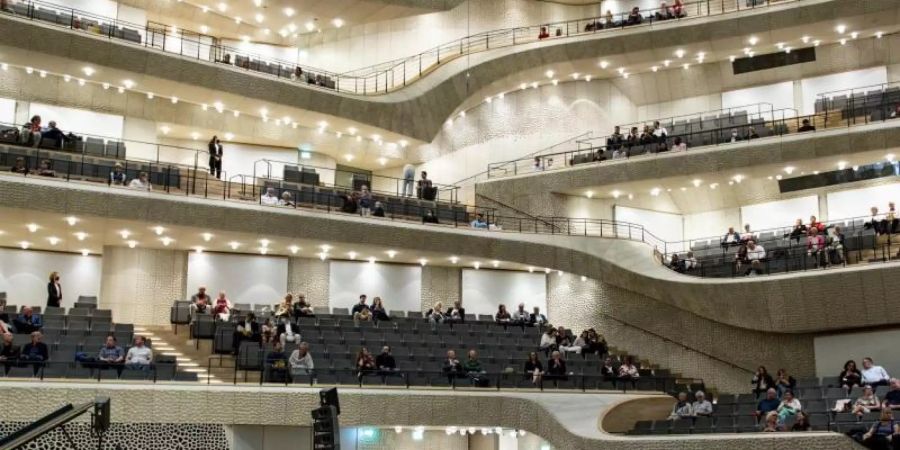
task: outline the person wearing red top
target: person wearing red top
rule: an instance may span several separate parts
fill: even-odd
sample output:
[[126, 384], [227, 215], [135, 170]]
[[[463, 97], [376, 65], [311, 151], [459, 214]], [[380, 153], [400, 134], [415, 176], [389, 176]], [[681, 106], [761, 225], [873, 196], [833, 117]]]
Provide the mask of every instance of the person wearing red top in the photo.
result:
[[672, 8], [676, 17], [681, 18], [686, 16], [686, 13], [684, 13], [684, 5], [683, 0], [675, 0], [675, 2]]
[[541, 27], [540, 32], [538, 38], [540, 39], [544, 39], [550, 37], [550, 35], [547, 29], [547, 27]]
[[215, 316], [224, 321], [228, 321], [230, 317], [230, 310], [232, 306], [230, 301], [226, 297], [226, 293], [221, 290], [215, 302], [213, 311]]
[[817, 220], [816, 215], [815, 217], [814, 215], [810, 217], [810, 221], [809, 228], [816, 228], [818, 232], [823, 232], [825, 229], [825, 224]]
[[819, 227], [814, 226], [815, 222], [811, 222], [807, 239], [807, 252], [809, 256], [815, 256], [817, 261], [817, 265], [824, 266], [825, 260], [823, 255], [825, 247], [825, 239], [823, 235], [819, 234]]
[[34, 115], [29, 122], [24, 125], [20, 137], [20, 143], [25, 144], [31, 143], [32, 147], [38, 148], [42, 136], [41, 117], [38, 115]]

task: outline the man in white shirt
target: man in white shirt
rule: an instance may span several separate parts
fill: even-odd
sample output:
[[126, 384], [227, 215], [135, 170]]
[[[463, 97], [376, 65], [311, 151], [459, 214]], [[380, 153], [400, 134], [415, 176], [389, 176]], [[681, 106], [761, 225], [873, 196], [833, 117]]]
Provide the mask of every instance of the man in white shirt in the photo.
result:
[[750, 263], [750, 268], [747, 273], [748, 276], [752, 273], [757, 274], [762, 274], [762, 262], [765, 258], [766, 252], [762, 245], [758, 245], [755, 241], [749, 240], [747, 243], [747, 259]]
[[269, 206], [278, 206], [279, 199], [276, 194], [275, 189], [271, 187], [267, 189], [265, 194], [261, 196], [261, 204]]
[[135, 339], [134, 346], [129, 349], [126, 355], [125, 362], [125, 367], [129, 369], [144, 370], [149, 370], [153, 357], [151, 349], [145, 346], [145, 338], [142, 336], [136, 336]]
[[152, 191], [152, 186], [148, 179], [148, 176], [146, 172], [140, 172], [139, 177], [131, 181], [128, 186], [129, 188], [137, 190]]
[[301, 342], [298, 347], [298, 348], [293, 351], [289, 358], [289, 362], [291, 369], [292, 376], [310, 375], [314, 369], [314, 365], [307, 342]]
[[658, 140], [665, 139], [667, 136], [667, 129], [661, 125], [659, 121], [655, 121], [654, 123], [654, 127], [653, 134]]
[[511, 321], [513, 324], [522, 325], [530, 321], [530, 313], [525, 310], [525, 303], [520, 303], [517, 310], [514, 311], [511, 315]]
[[873, 359], [870, 357], [863, 358], [862, 382], [864, 385], [868, 385], [874, 388], [881, 386], [888, 386], [890, 383], [890, 377], [886, 371], [882, 366], [875, 365]]

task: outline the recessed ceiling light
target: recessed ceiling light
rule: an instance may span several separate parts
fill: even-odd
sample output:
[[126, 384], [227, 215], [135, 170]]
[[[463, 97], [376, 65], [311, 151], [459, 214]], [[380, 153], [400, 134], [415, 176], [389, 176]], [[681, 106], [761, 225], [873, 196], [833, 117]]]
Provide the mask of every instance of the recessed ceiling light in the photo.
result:
[[329, 252], [333, 247], [327, 244], [324, 244], [320, 246], [320, 247], [323, 252]]
[[58, 244], [60, 241], [61, 240], [57, 237], [53, 236], [49, 237], [46, 239], [49, 241], [50, 245], [54, 246]]
[[531, 85], [532, 88], [535, 89], [539, 86], [539, 83], [537, 82], [532, 82]]
[[853, 39], [857, 39], [859, 34], [858, 32], [852, 32], [851, 34], [851, 38]]
[[457, 264], [459, 260], [460, 259], [456, 256], [452, 256], [449, 258], [452, 264]]
[[265, 16], [263, 14], [257, 13], [254, 17], [257, 23], [261, 23], [265, 20]]
[[580, 73], [576, 72], [574, 73], [572, 73], [571, 76], [574, 79], [578, 79], [580, 75]]
[[85, 240], [88, 235], [84, 232], [78, 232], [74, 233], [75, 237], [80, 241], [81, 241]]
[[599, 67], [602, 69], [606, 69], [609, 65], [610, 64], [606, 61], [604, 60], [599, 62]]
[[527, 89], [527, 83], [521, 83], [520, 85], [520, 89], [524, 90]]
[[680, 59], [684, 57], [686, 53], [683, 49], [679, 49], [675, 51], [675, 56]]
[[165, 236], [160, 239], [164, 246], [166, 246], [170, 245], [173, 240], [173, 239], [167, 236]]
[[493, 260], [491, 263], [494, 268], [497, 268], [499, 266], [500, 262], [496, 260]]
[[549, 274], [551, 271], [551, 269], [549, 268], [545, 268], [544, 270], [545, 274]]
[[489, 96], [487, 98], [486, 96], [484, 101], [487, 103], [491, 103], [493, 100], [493, 98]]
[[653, 196], [657, 196], [660, 194], [661, 190], [661, 189], [657, 187], [650, 189], [650, 195]]
[[26, 227], [29, 232], [33, 233], [37, 231], [39, 229], [39, 225], [38, 225], [34, 223], [30, 223], [26, 225]]
[[558, 81], [557, 79], [553, 79], [552, 82], [552, 83], [554, 86], [558, 85]]
[[161, 226], [157, 226], [153, 228], [153, 230], [157, 235], [161, 235], [164, 233], [165, 229], [165, 228]]
[[301, 248], [295, 245], [291, 245], [289, 248], [289, 249], [292, 254], [297, 254], [299, 251], [300, 249]]
[[209, 29], [209, 27], [205, 25], [201, 25], [200, 27], [200, 31], [205, 34], [208, 33]]
[[584, 282], [587, 280], [587, 277], [585, 276], [581, 276], [580, 279], [583, 283]]
[[820, 45], [821, 41], [819, 40], [814, 40], [813, 43], [815, 47], [816, 45], [816, 47]]
[[229, 132], [226, 132], [224, 136], [227, 141], [230, 141], [234, 139], [234, 134]]
[[389, 250], [385, 252], [389, 257], [389, 258], [393, 259], [397, 254], [397, 251], [393, 250]]
[[729, 58], [730, 62], [734, 62], [736, 59], [737, 58], [733, 55], [730, 55]]
[[616, 199], [620, 198], [621, 192], [617, 190], [613, 190], [611, 193], [612, 197]]
[[660, 67], [655, 65], [651, 67], [651, 70], [654, 72], [658, 72], [659, 68]]
[[407, 147], [409, 141], [402, 139], [398, 141], [398, 145], [399, 144], [401, 148], [403, 148]]
[[133, 240], [128, 240], [127, 243], [128, 247], [133, 249], [134, 248], [137, 246], [137, 242]]
[[315, 24], [311, 21], [309, 21], [305, 23], [305, 27], [307, 30], [308, 31], [313, 31], [315, 28]]
[[259, 250], [260, 254], [265, 255], [269, 252], [269, 248], [267, 247], [261, 247], [257, 250]]
[[842, 46], [847, 44], [847, 39], [843, 38], [841, 39], [839, 40], [841, 41], [839, 41]]
[[127, 240], [131, 235], [131, 233], [129, 230], [125, 229], [123, 231], [122, 229], [119, 233], [122, 238]]
[[344, 23], [343, 19], [339, 18], [336, 18], [332, 20], [332, 24], [337, 28], [341, 28], [344, 24]]
[[42, 78], [46, 78], [47, 72], [44, 70], [40, 70], [39, 73], [40, 77]]
[[204, 241], [209, 242], [213, 238], [213, 234], [206, 232], [204, 233], [201, 234], [201, 235]]
[[883, 32], [881, 31], [877, 31], [875, 35], [877, 39], [881, 39], [883, 36]]
[[193, 140], [198, 140], [200, 136], [200, 133], [198, 132], [192, 132], [190, 135]]
[[590, 75], [586, 75], [584, 78], [586, 82], [590, 82], [592, 78], [592, 76]]
[[895, 156], [893, 153], [889, 153], [885, 155], [885, 159], [889, 162], [893, 162]]
[[82, 249], [81, 252], [82, 256], [88, 256], [90, 255], [90, 251], [86, 249]]
[[587, 191], [586, 193], [585, 191], [585, 196], [590, 199], [591, 198], [593, 197], [594, 193], [593, 191]]
[[376, 262], [376, 258], [371, 256], [368, 258], [368, 262], [371, 264], [374, 264]]
[[841, 24], [836, 27], [836, 29], [837, 33], [842, 34], [844, 34], [846, 31], [846, 25]]
[[357, 252], [353, 251], [348, 252], [348, 254], [349, 260], [354, 260], [356, 259], [358, 255]]
[[421, 266], [425, 266], [427, 263], [427, 259], [423, 258], [421, 258], [418, 260]]
[[161, 132], [165, 135], [167, 135], [170, 131], [170, 127], [166, 126], [162, 126], [160, 129]]
[[837, 164], [838, 169], [840, 170], [844, 170], [847, 166], [848, 163], [845, 161], [839, 161]]
[[232, 241], [228, 244], [232, 250], [237, 250], [240, 245], [242, 245], [238, 242], [236, 241]]
[[789, 175], [793, 173], [796, 169], [794, 166], [787, 166], [782, 170]]
[[283, 11], [284, 15], [288, 17], [292, 17], [295, 13], [296, 12], [293, 8], [289, 7], [287, 7], [283, 9]]
[[22, 241], [19, 243], [20, 247], [24, 250], [26, 250], [30, 247], [31, 243], [27, 241]]
[[702, 184], [702, 180], [700, 179], [694, 179], [693, 178], [692, 183], [694, 187], [698, 187]]
[[220, 12], [224, 12], [227, 11], [228, 7], [227, 3], [221, 2], [219, 3], [218, 3], [217, 7]]
[[663, 64], [665, 67], [669, 67], [671, 63], [671, 61], [669, 60], [665, 60], [664, 59]]
[[756, 45], [759, 41], [758, 37], [754, 36], [752, 36], [748, 39], [748, 43], [752, 46]]
[[474, 269], [479, 270], [481, 265], [481, 263], [477, 261], [476, 260], [473, 264]]
[[553, 78], [553, 77], [555, 73], [553, 70], [548, 70], [545, 72], [545, 76], [548, 78]]
[[801, 38], [801, 41], [804, 43], [808, 43], [810, 41], [810, 37], [805, 35]]
[[270, 245], [271, 241], [267, 239], [260, 239], [259, 241], [260, 245], [264, 247], [268, 247]]
[[128, 79], [124, 79], [126, 80], [123, 80], [123, 86], [128, 89], [131, 89], [135, 84], [132, 80]]
[[202, 253], [203, 253], [203, 247], [199, 246], [195, 246], [197, 247], [194, 247], [195, 252], [199, 254]]
[[786, 45], [782, 42], [779, 42], [775, 44], [778, 49], [780, 50], [784, 48], [785, 46]]

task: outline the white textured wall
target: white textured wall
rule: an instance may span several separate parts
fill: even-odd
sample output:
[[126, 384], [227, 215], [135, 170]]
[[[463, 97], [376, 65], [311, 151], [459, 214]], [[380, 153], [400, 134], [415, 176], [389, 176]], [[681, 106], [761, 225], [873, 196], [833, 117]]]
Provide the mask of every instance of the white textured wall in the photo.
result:
[[[462, 296], [466, 313], [485, 314], [495, 315], [500, 304], [504, 304], [510, 313], [516, 309], [519, 303], [524, 303], [526, 311], [531, 311], [534, 306], [538, 306], [547, 315], [547, 275], [543, 272], [543, 268], [538, 268], [535, 273], [480, 269], [462, 269]], [[487, 266], [486, 262], [482, 264]]]
[[211, 296], [215, 297], [221, 291], [225, 291], [229, 300], [233, 303], [242, 303], [271, 305], [279, 302], [284, 295], [288, 284], [288, 259], [284, 257], [245, 255], [206, 252], [202, 253], [190, 252], [188, 260], [187, 280], [188, 292], [194, 293], [199, 286], [206, 286]]
[[735, 207], [726, 209], [698, 213], [688, 214], [684, 215], [684, 227], [685, 239], [689, 240], [691, 239], [708, 238], [722, 236], [727, 231], [728, 227], [733, 227], [737, 230], [740, 230], [742, 226], [740, 215], [740, 209]]
[[113, 310], [113, 322], [130, 323], [145, 325], [169, 325], [170, 309], [173, 300], [186, 300], [187, 252], [174, 250], [157, 250], [138, 248], [132, 249], [125, 247], [105, 246], [103, 250], [103, 258], [101, 288], [101, 307]]
[[856, 361], [857, 367], [862, 367], [862, 358], [867, 357], [872, 357], [876, 364], [883, 366], [892, 377], [900, 377], [900, 362], [897, 358], [897, 342], [900, 342], [900, 329], [887, 330], [820, 336], [814, 338], [816, 369], [816, 376], [822, 377], [831, 376], [837, 376], [846, 361], [851, 360]]
[[[330, 269], [329, 291], [331, 307], [350, 308], [359, 301], [359, 295], [365, 294], [368, 298], [368, 304], [372, 304], [374, 297], [381, 297], [387, 310], [418, 311], [420, 306], [422, 279], [422, 268], [418, 266], [395, 264], [342, 261], [332, 261]], [[360, 258], [367, 257], [361, 254]]]
[[55, 271], [59, 272], [63, 289], [63, 307], [73, 307], [79, 295], [96, 296], [100, 293], [101, 267], [101, 258], [96, 256], [83, 256], [79, 254], [48, 252], [28, 250], [0, 249], [0, 292], [7, 292], [8, 304], [17, 305], [46, 306], [47, 296], [47, 286], [50, 272]]

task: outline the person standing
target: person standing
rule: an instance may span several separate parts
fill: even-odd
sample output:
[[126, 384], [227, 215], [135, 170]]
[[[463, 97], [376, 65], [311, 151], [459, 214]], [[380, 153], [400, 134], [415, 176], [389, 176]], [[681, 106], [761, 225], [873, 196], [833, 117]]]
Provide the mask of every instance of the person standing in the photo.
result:
[[403, 183], [402, 196], [407, 197], [411, 197], [413, 193], [413, 187], [415, 175], [415, 167], [411, 164], [407, 164], [403, 166], [402, 178], [403, 176]]
[[59, 273], [54, 271], [49, 275], [48, 293], [47, 307], [61, 307], [62, 292]]
[[208, 145], [210, 175], [214, 176], [218, 179], [221, 179], [223, 147], [217, 136], [214, 135]]

